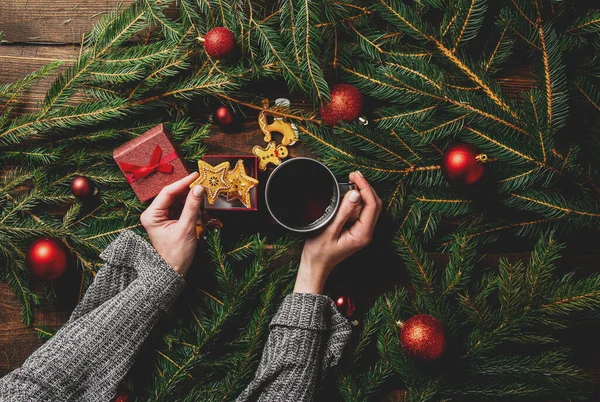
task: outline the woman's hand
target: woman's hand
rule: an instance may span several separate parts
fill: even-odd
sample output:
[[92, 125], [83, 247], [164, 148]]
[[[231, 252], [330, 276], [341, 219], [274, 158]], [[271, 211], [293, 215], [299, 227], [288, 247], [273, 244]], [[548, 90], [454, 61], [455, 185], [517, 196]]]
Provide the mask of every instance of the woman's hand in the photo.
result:
[[[200, 206], [203, 198], [204, 188], [198, 184], [189, 192], [189, 186], [198, 176], [198, 172], [194, 172], [186, 177], [163, 188], [150, 205], [142, 214], [140, 218], [142, 224], [148, 234], [153, 247], [159, 254], [175, 271], [184, 276], [187, 272], [193, 259], [197, 244], [196, 231], [196, 226], [200, 211]], [[177, 200], [188, 192], [179, 220], [170, 219]]]
[[[323, 292], [326, 280], [335, 266], [369, 244], [372, 238], [375, 225], [380, 214], [382, 206], [381, 200], [359, 171], [349, 174], [350, 181], [356, 184], [358, 191], [352, 190], [346, 194], [334, 219], [325, 229], [316, 236], [307, 240], [304, 247], [294, 289], [295, 293], [314, 293], [318, 294]], [[353, 223], [349, 222], [356, 216], [359, 216]], [[348, 228], [347, 223], [351, 223]]]

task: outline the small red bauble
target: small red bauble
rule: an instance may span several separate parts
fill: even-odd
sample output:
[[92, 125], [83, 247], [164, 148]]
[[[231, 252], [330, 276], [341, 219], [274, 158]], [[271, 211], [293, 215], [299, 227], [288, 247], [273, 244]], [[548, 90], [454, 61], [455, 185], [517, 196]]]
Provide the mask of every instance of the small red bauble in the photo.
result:
[[454, 183], [468, 185], [473, 184], [481, 179], [485, 172], [485, 168], [483, 162], [486, 159], [473, 145], [460, 143], [452, 145], [445, 150], [442, 159], [441, 167], [442, 171], [447, 178]]
[[48, 281], [56, 279], [60, 277], [66, 272], [68, 265], [68, 256], [66, 248], [62, 242], [54, 238], [41, 238], [34, 241], [30, 246], [27, 252], [26, 258], [27, 264], [33, 276], [39, 279]]
[[125, 392], [119, 392], [115, 397], [113, 400], [113, 402], [129, 402], [130, 400], [129, 394]]
[[446, 344], [445, 332], [442, 323], [436, 318], [426, 314], [419, 314], [410, 318], [402, 324], [401, 331], [400, 340], [402, 348], [410, 355], [416, 358], [426, 361], [432, 361], [437, 359], [442, 355], [445, 350]]
[[340, 313], [349, 318], [350, 317], [354, 314], [355, 310], [355, 306], [352, 300], [349, 296], [346, 296], [342, 295], [337, 298], [335, 302], [337, 307], [340, 312]]
[[355, 87], [349, 84], [336, 84], [331, 88], [330, 95], [331, 101], [322, 107], [320, 111], [323, 120], [326, 124], [331, 126], [336, 125], [339, 121], [350, 122], [356, 120], [360, 115], [362, 111], [364, 98], [360, 91]]
[[70, 187], [73, 194], [77, 197], [83, 198], [88, 197], [94, 194], [95, 188], [94, 182], [90, 179], [86, 177], [82, 176], [76, 176], [71, 183]]
[[204, 37], [204, 47], [206, 52], [211, 58], [218, 59], [226, 58], [232, 55], [236, 46], [236, 39], [234, 33], [230, 30], [224, 27], [217, 27], [210, 30]]
[[235, 117], [233, 112], [229, 107], [223, 106], [221, 106], [216, 109], [215, 114], [215, 119], [217, 123], [223, 126], [227, 126], [232, 124], [234, 121]]

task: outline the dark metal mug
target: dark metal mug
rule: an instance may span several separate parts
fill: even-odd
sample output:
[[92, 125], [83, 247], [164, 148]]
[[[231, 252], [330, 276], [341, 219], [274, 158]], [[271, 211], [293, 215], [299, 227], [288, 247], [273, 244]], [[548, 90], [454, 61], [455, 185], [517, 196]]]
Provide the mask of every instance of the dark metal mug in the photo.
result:
[[[287, 160], [275, 168], [267, 180], [265, 191], [265, 200], [268, 211], [275, 221], [287, 229], [296, 232], [303, 233], [312, 232], [322, 228], [332, 220], [338, 210], [344, 194], [357, 187], [352, 183], [339, 183], [332, 171], [325, 165], [321, 162], [311, 158], [303, 157], [297, 157]], [[274, 198], [281, 198], [274, 203], [280, 203], [287, 195], [282, 193], [283, 189], [273, 188], [273, 182], [280, 178], [281, 173], [290, 175], [289, 169], [295, 169], [306, 168], [307, 164], [318, 164], [311, 166], [320, 172], [316, 173], [326, 175], [327, 179], [327, 183], [331, 184], [332, 193], [330, 203], [324, 210], [322, 215], [308, 224], [304, 225], [297, 225], [284, 218], [281, 213], [277, 213], [277, 209], [281, 209], [281, 206], [273, 205]], [[304, 211], [285, 211], [295, 213]], [[289, 199], [290, 203], [293, 204], [294, 199]], [[318, 178], [323, 181], [323, 176]], [[288, 197], [294, 197], [290, 193]]]

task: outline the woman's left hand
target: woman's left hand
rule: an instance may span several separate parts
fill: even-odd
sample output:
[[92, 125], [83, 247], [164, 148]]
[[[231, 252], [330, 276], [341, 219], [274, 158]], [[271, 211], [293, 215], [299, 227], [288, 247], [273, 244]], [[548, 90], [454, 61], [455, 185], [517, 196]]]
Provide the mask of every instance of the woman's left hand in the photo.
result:
[[[186, 177], [163, 188], [150, 205], [142, 214], [140, 218], [142, 224], [147, 232], [153, 247], [166, 262], [177, 272], [182, 275], [186, 274], [192, 262], [197, 245], [196, 226], [204, 193], [204, 188], [198, 184], [190, 191], [189, 186], [198, 176], [198, 172], [194, 172]], [[170, 213], [178, 199], [188, 193], [179, 219], [172, 219]]]

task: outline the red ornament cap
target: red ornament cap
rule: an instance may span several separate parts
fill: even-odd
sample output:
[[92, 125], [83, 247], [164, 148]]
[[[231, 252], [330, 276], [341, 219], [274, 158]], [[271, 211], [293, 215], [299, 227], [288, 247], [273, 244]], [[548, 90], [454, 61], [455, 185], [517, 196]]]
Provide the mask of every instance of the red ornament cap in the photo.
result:
[[479, 181], [483, 176], [485, 172], [484, 162], [488, 159], [483, 155], [472, 145], [468, 144], [459, 143], [450, 146], [445, 151], [442, 158], [441, 167], [443, 173], [452, 182], [459, 184], [471, 185]]
[[66, 248], [62, 242], [54, 238], [41, 238], [34, 241], [30, 246], [27, 252], [26, 259], [27, 264], [31, 272], [36, 278], [47, 281], [56, 279], [60, 277], [66, 272], [68, 265], [68, 256]]
[[207, 32], [203, 39], [205, 51], [211, 58], [218, 59], [226, 58], [232, 55], [236, 46], [236, 39], [234, 33], [226, 27], [216, 27]]
[[330, 93], [330, 102], [322, 107], [320, 111], [323, 120], [326, 124], [331, 126], [336, 125], [339, 121], [350, 122], [356, 120], [361, 115], [363, 106], [364, 98], [360, 91], [355, 87], [349, 84], [337, 84], [332, 87]]
[[437, 359], [444, 353], [446, 345], [446, 341], [444, 329], [441, 321], [431, 315], [423, 314], [419, 314], [410, 318], [401, 325], [401, 331], [400, 340], [402, 348], [410, 355], [416, 358], [426, 361], [432, 361]]

